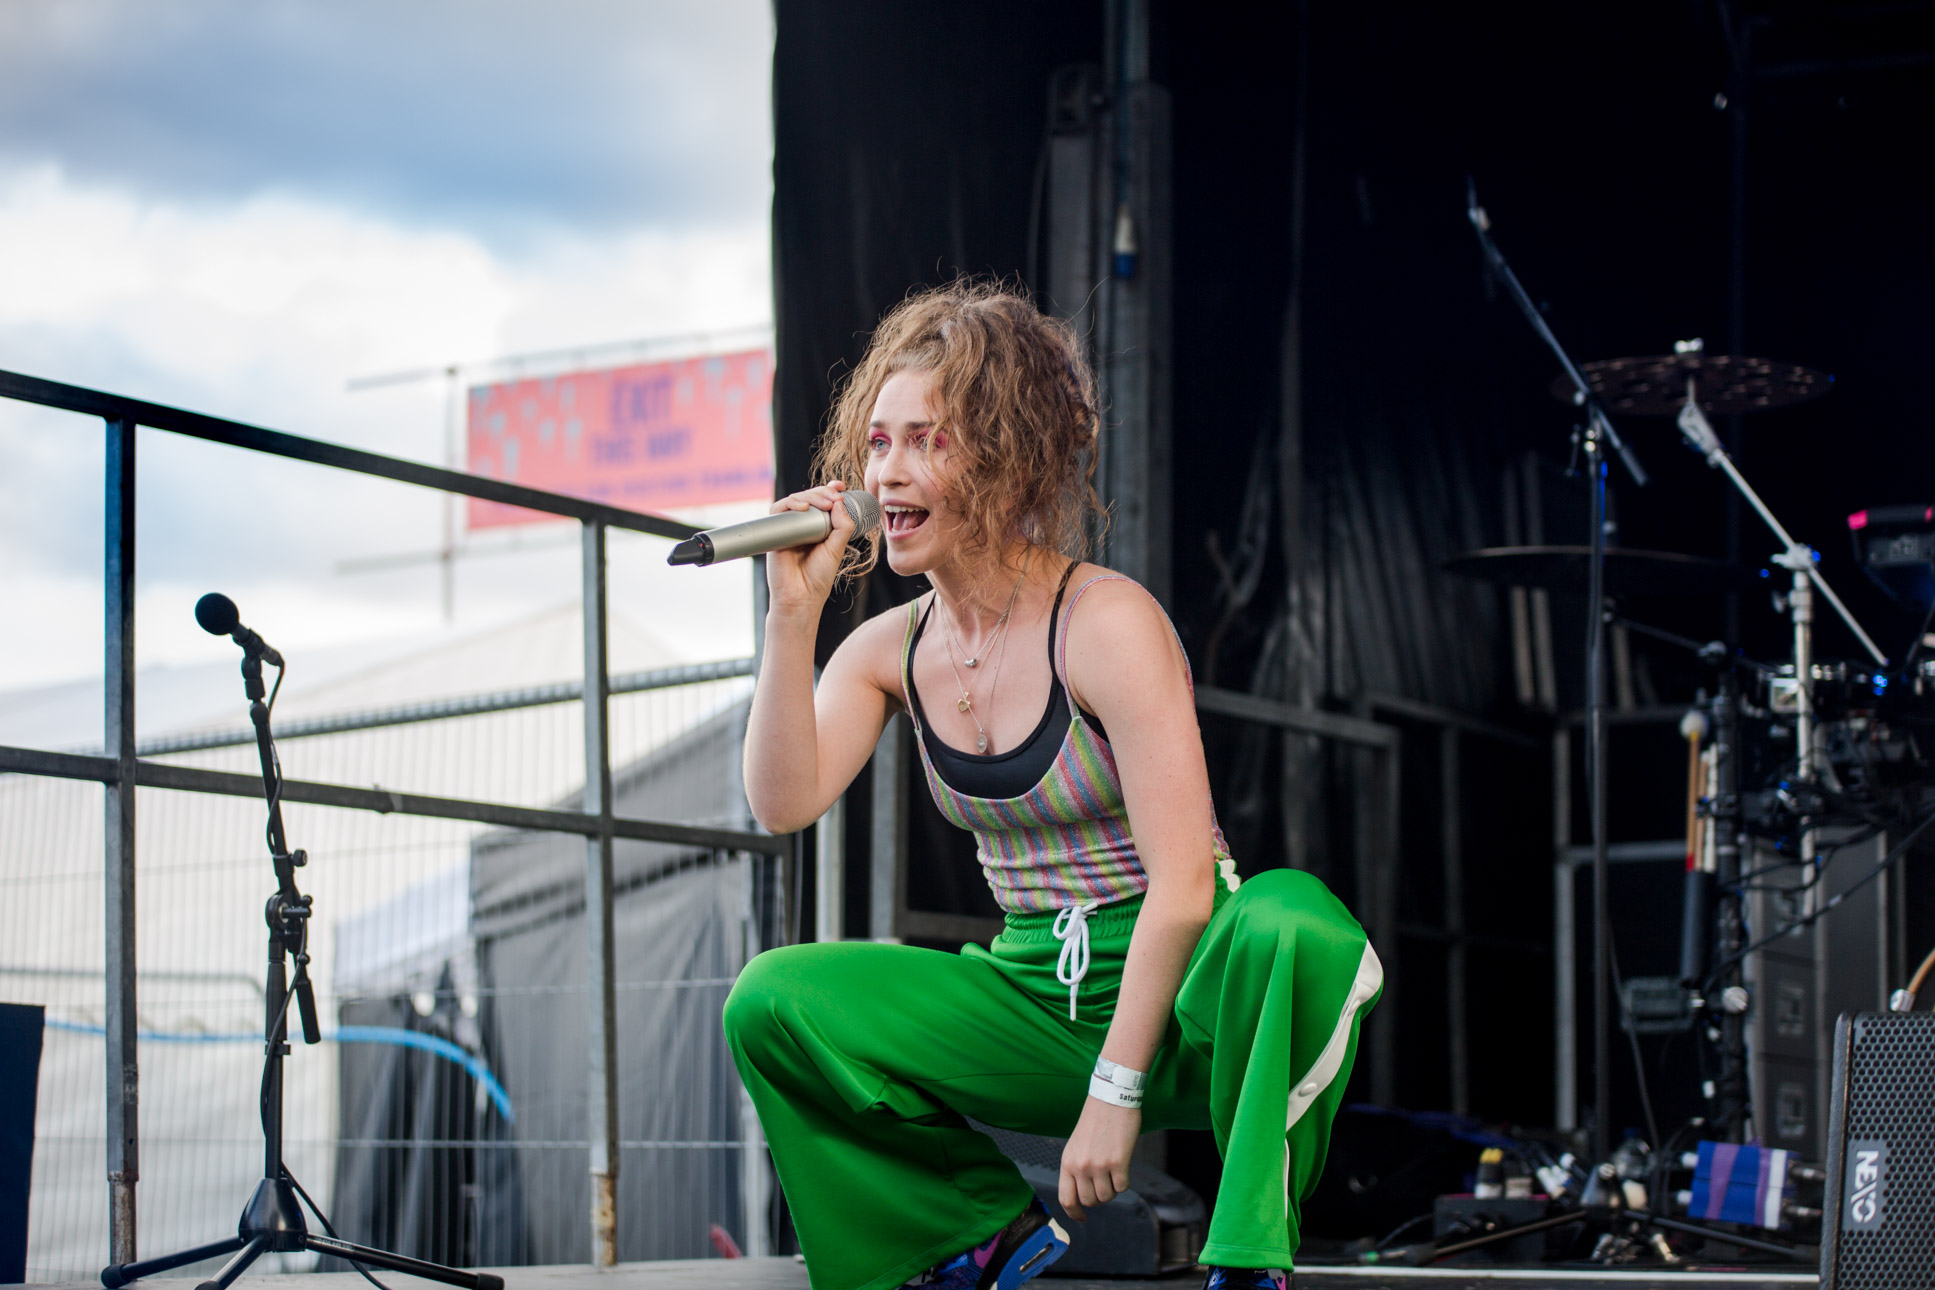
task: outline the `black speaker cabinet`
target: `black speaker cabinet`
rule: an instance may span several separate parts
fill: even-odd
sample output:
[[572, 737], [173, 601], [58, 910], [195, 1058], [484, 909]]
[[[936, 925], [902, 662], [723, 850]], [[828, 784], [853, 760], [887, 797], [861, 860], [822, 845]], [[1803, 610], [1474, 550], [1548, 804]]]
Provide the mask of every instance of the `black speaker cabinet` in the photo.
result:
[[17, 1283], [25, 1281], [27, 1224], [35, 1127], [37, 1085], [43, 1042], [44, 1008], [40, 1005], [0, 1003], [0, 1283]]
[[1842, 1014], [1836, 1023], [1829, 1111], [1829, 1143], [1820, 1272], [1822, 1290], [1924, 1290], [1935, 1285], [1935, 1012]]
[[1822, 829], [1820, 844], [1835, 851], [1816, 888], [1800, 886], [1800, 869], [1778, 869], [1779, 857], [1759, 841], [1743, 856], [1752, 870], [1769, 870], [1749, 893], [1746, 914], [1754, 935], [1798, 921], [1824, 901], [1845, 894], [1842, 905], [1810, 927], [1773, 942], [1747, 959], [1744, 972], [1754, 1003], [1747, 1017], [1750, 1079], [1756, 1137], [1763, 1146], [1788, 1149], [1804, 1160], [1823, 1160], [1832, 1060], [1833, 1017], [1886, 1009], [1890, 991], [1906, 978], [1900, 874], [1890, 869], [1877, 880], [1855, 886], [1885, 854], [1890, 840], [1884, 835], [1863, 839], [1846, 829]]

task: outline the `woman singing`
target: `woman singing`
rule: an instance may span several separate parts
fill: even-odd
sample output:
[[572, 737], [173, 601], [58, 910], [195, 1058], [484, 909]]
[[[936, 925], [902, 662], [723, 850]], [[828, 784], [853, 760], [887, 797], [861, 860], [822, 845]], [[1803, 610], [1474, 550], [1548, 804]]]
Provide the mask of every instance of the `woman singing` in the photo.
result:
[[[979, 858], [1006, 920], [992, 946], [951, 953], [863, 942], [808, 943], [759, 955], [744, 970], [724, 1009], [730, 1046], [768, 1138], [815, 1290], [879, 1290], [906, 1285], [1012, 1290], [1062, 1254], [1066, 1238], [1010, 1162], [965, 1117], [1016, 1131], [1065, 1137], [1058, 1200], [1073, 1220], [1124, 1189], [1137, 1134], [1156, 1128], [1212, 1128], [1225, 1165], [1203, 1258], [1210, 1287], [1283, 1287], [1299, 1240], [1299, 1204], [1316, 1183], [1365, 1012], [1381, 988], [1382, 970], [1358, 923], [1315, 877], [1280, 869], [1240, 883], [1214, 815], [1186, 657], [1163, 611], [1140, 585], [1082, 560], [1099, 426], [1093, 382], [1071, 330], [1009, 290], [965, 282], [915, 295], [887, 314], [841, 393], [818, 457], [822, 485], [779, 500], [773, 510], [828, 510], [834, 527], [822, 544], [770, 554], [765, 651], [746, 740], [746, 791], [757, 818], [775, 832], [816, 820], [857, 775], [894, 712], [910, 714], [933, 796], [945, 817], [976, 835]], [[815, 690], [812, 655], [818, 619], [836, 577], [871, 566], [883, 542], [891, 569], [927, 579], [932, 591], [859, 627], [835, 652]], [[886, 522], [862, 551], [837, 495], [856, 481], [880, 499]]]

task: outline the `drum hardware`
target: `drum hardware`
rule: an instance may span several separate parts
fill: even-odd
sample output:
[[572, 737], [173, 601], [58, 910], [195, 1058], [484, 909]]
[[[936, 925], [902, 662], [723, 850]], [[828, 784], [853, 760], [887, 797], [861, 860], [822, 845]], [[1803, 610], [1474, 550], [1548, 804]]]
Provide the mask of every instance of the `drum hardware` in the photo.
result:
[[[1786, 605], [1792, 624], [1792, 686], [1779, 697], [1792, 700], [1795, 759], [1793, 789], [1780, 804], [1795, 813], [1800, 864], [1809, 872], [1816, 866], [1818, 807], [1813, 790], [1822, 774], [1815, 753], [1817, 716], [1813, 685], [1816, 664], [1813, 651], [1814, 597], [1818, 590], [1884, 671], [1889, 662], [1820, 573], [1817, 553], [1791, 536], [1737, 468], [1721, 444], [1701, 406], [1702, 393], [1697, 371], [1684, 374], [1684, 398], [1675, 420], [1685, 439], [1705, 456], [1710, 466], [1722, 471], [1784, 548], [1774, 558], [1774, 563], [1786, 568], [1792, 577]], [[1724, 921], [1717, 961], [1734, 971], [1744, 954], [1737, 941], [1739, 892], [1722, 901], [1733, 909], [1734, 919]], [[1744, 1058], [1744, 1033], [1739, 1040]], [[1736, 1053], [1727, 1053], [1729, 1066]]]
[[[1581, 369], [1594, 397], [1604, 407], [1620, 414], [1677, 416], [1690, 393], [1706, 415], [1735, 415], [1786, 407], [1823, 396], [1832, 390], [1833, 377], [1798, 365], [1745, 356], [1707, 354], [1702, 339], [1676, 342], [1674, 354], [1658, 356], [1619, 358], [1584, 364]], [[1549, 390], [1563, 402], [1574, 403], [1578, 396], [1572, 383], [1564, 377], [1553, 380]]]
[[[1887, 697], [1890, 684], [1889, 674], [1856, 661], [1814, 662], [1810, 667], [1808, 689], [1811, 693], [1811, 707], [1816, 716], [1838, 719], [1859, 713], [1873, 712]], [[1783, 663], [1764, 676], [1763, 703], [1768, 714], [1792, 716], [1799, 714], [1803, 702], [1802, 687], [1792, 663]]]
[[[1509, 585], [1584, 588], [1590, 616], [1587, 652], [1587, 787], [1593, 844], [1594, 1158], [1608, 1159], [1612, 963], [1607, 899], [1605, 650], [1607, 627], [1622, 620], [1609, 609], [1608, 594], [1710, 594], [1742, 590], [1767, 576], [1677, 553], [1608, 551], [1606, 525], [1607, 452], [1618, 454], [1636, 484], [1647, 476], [1610, 422], [1608, 411], [1673, 416], [1684, 438], [1743, 495], [1781, 545], [1771, 562], [1789, 573], [1777, 605], [1792, 621], [1792, 655], [1784, 669], [1733, 656], [1725, 644], [1693, 641], [1653, 629], [1640, 630], [1689, 649], [1718, 671], [1718, 693], [1706, 704], [1713, 744], [1693, 750], [1696, 836], [1688, 841], [1690, 884], [1702, 873], [1718, 895], [1711, 952], [1699, 937], [1678, 986], [1687, 1014], [1664, 982], [1636, 982], [1621, 992], [1627, 1027], [1678, 1028], [1688, 1014], [1719, 1048], [1720, 1068], [1707, 1086], [1710, 1136], [1738, 1139], [1749, 1119], [1745, 1020], [1755, 1007], [1742, 978], [1743, 959], [1765, 942], [1749, 937], [1743, 909], [1743, 712], [1756, 697], [1793, 738], [1769, 807], [1793, 833], [1799, 865], [1817, 864], [1816, 831], [1832, 809], [1860, 805], [1843, 794], [1848, 780], [1829, 752], [1840, 742], [1858, 759], [1875, 751], [1852, 723], [1870, 720], [1869, 735], [1886, 734], [1887, 723], [1871, 720], [1890, 687], [1889, 661], [1822, 576], [1817, 552], [1792, 538], [1723, 449], [1707, 418], [1789, 406], [1829, 393], [1833, 378], [1812, 369], [1744, 356], [1708, 355], [1701, 341], [1679, 342], [1671, 355], [1576, 365], [1565, 352], [1492, 241], [1490, 219], [1468, 189], [1468, 212], [1491, 279], [1500, 282], [1562, 369], [1552, 392], [1582, 412], [1574, 443], [1589, 481], [1589, 545], [1582, 548], [1493, 548], [1453, 557], [1446, 569]], [[1817, 598], [1828, 602], [1876, 665], [1815, 659], [1813, 629]], [[1935, 690], [1935, 667], [1923, 675], [1912, 652], [1904, 675], [1916, 691]], [[1935, 571], [1935, 506], [1919, 517], [1930, 529], [1930, 569]], [[1802, 923], [1811, 923], [1839, 902], [1810, 907]], [[1743, 670], [1754, 678], [1745, 700], [1737, 677]], [[1840, 724], [1832, 734], [1821, 727], [1829, 714]], [[1661, 1226], [1701, 1230], [1672, 1220], [1657, 1220]]]
[[1776, 666], [1755, 660], [1729, 647], [1723, 640], [1699, 641], [1622, 616], [1616, 615], [1610, 620], [1616, 625], [1634, 634], [1652, 638], [1688, 651], [1709, 667], [1719, 668], [1724, 665], [1763, 676], [1777, 672]]
[[1790, 570], [1794, 578], [1788, 601], [1796, 630], [1796, 669], [1803, 671], [1812, 660], [1810, 636], [1813, 591], [1818, 590], [1878, 664], [1885, 669], [1889, 662], [1818, 571], [1818, 552], [1792, 538], [1734, 464], [1719, 441], [1699, 403], [1696, 382], [1692, 376], [1687, 377], [1684, 400], [1676, 416], [1677, 425], [1690, 444], [1705, 456], [1710, 466], [1721, 470], [1773, 533], [1784, 549], [1772, 561]]

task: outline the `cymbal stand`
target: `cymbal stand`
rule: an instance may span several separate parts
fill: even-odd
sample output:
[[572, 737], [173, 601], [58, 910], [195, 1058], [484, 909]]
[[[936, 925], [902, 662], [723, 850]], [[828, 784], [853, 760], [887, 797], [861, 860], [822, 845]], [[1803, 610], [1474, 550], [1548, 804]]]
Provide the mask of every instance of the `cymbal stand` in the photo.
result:
[[[1786, 597], [1793, 630], [1796, 778], [1803, 784], [1813, 783], [1819, 775], [1814, 761], [1815, 705], [1812, 693], [1814, 658], [1812, 635], [1815, 591], [1819, 591], [1876, 662], [1885, 668], [1890, 663], [1818, 571], [1818, 552], [1792, 538], [1730, 459], [1697, 402], [1695, 383], [1689, 376], [1686, 399], [1676, 419], [1683, 434], [1706, 458], [1709, 465], [1721, 470], [1771, 530], [1783, 548], [1772, 560], [1790, 571], [1791, 585]], [[1811, 868], [1816, 854], [1815, 831], [1804, 818], [1800, 832], [1801, 861]]]
[[1794, 540], [1735, 466], [1696, 400], [1694, 382], [1689, 378], [1687, 399], [1676, 418], [1681, 432], [1705, 457], [1710, 465], [1722, 471], [1774, 534], [1784, 550], [1774, 560], [1793, 573], [1794, 595], [1790, 596], [1796, 633], [1795, 650], [1812, 652], [1805, 629], [1812, 626], [1812, 590], [1818, 590], [1868, 653], [1881, 667], [1888, 667], [1889, 661], [1818, 570], [1818, 552]]
[[[297, 889], [294, 870], [306, 863], [306, 853], [288, 848], [280, 806], [282, 778], [271, 731], [262, 670], [264, 647], [258, 638], [244, 645], [242, 669], [255, 734], [268, 813], [267, 839], [278, 887], [264, 911], [269, 933], [265, 991], [265, 1065], [262, 1082], [261, 1115], [264, 1140], [264, 1175], [243, 1210], [235, 1236], [154, 1258], [111, 1265], [101, 1270], [100, 1281], [107, 1290], [116, 1290], [137, 1279], [226, 1254], [230, 1257], [214, 1278], [199, 1282], [195, 1290], [226, 1290], [262, 1253], [309, 1250], [364, 1265], [403, 1272], [471, 1290], [503, 1290], [503, 1279], [495, 1274], [468, 1272], [385, 1251], [310, 1232], [297, 1197], [300, 1188], [283, 1162], [283, 1062], [288, 1053], [288, 1008], [296, 1003], [305, 1044], [321, 1041], [313, 988], [308, 972], [307, 932], [314, 900]], [[294, 960], [293, 981], [288, 974], [289, 960]]]
[[1594, 965], [1593, 970], [1594, 1100], [1592, 1158], [1605, 1162], [1611, 1151], [1612, 945], [1608, 898], [1609, 878], [1606, 754], [1607, 711], [1606, 672], [1607, 611], [1604, 594], [1607, 451], [1616, 452], [1635, 485], [1644, 486], [1649, 480], [1629, 445], [1620, 437], [1579, 370], [1551, 330], [1491, 238], [1489, 217], [1476, 200], [1475, 186], [1468, 184], [1468, 217], [1479, 240], [1489, 274], [1502, 283], [1538, 337], [1554, 355], [1575, 390], [1575, 404], [1585, 414], [1580, 436], [1590, 482], [1587, 679], [1588, 719], [1586, 755], [1593, 856], [1592, 865]]

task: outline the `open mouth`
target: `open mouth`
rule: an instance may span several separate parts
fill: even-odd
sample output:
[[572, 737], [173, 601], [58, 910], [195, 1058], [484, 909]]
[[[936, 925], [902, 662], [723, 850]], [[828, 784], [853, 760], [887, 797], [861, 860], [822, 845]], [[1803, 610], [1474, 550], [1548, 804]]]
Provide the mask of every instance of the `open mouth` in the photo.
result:
[[909, 536], [926, 522], [930, 513], [924, 509], [897, 504], [887, 504], [883, 509], [885, 517], [885, 530], [890, 539]]

